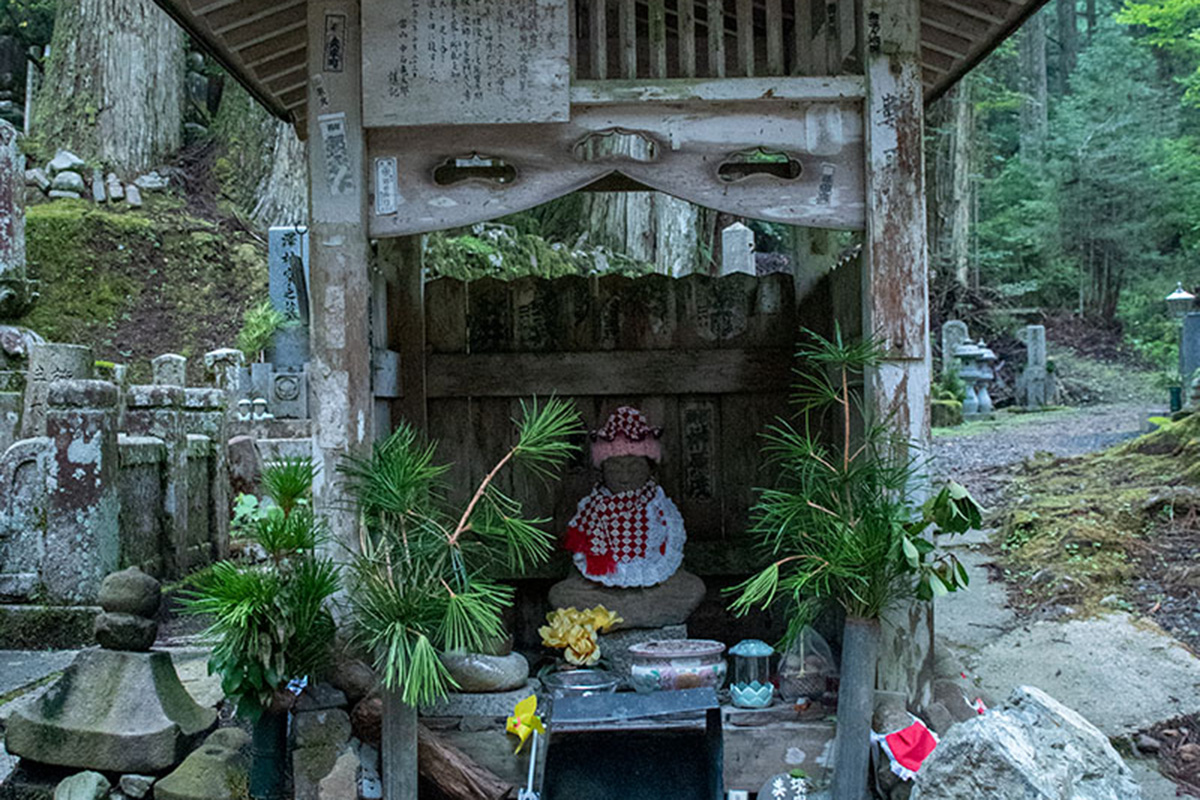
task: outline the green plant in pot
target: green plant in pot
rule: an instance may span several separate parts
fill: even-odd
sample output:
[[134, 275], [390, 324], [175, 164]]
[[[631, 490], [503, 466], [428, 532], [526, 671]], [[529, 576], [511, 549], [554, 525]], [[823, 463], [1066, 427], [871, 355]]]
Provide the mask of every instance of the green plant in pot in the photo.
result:
[[[968, 573], [953, 555], [938, 552], [935, 533], [957, 534], [981, 524], [981, 510], [964, 488], [951, 482], [918, 507], [915, 498], [922, 488], [921, 464], [889, 419], [871, 420], [855, 387], [865, 372], [879, 365], [884, 352], [877, 341], [848, 342], [837, 331], [831, 340], [806, 331], [809, 341], [797, 354], [802, 364], [793, 398], [799, 413], [795, 421], [778, 420], [763, 434], [765, 453], [780, 475], [774, 487], [761, 489], [752, 514], [752, 531], [768, 554], [770, 564], [733, 590], [732, 610], [739, 614], [785, 602], [789, 606], [789, 641], [826, 605], [839, 606], [845, 615], [832, 800], [861, 800], [865, 796], [876, 660], [882, 615], [890, 608], [914, 599], [927, 601], [967, 585]], [[821, 435], [830, 425], [836, 434]]]
[[404, 425], [376, 445], [369, 456], [347, 458], [339, 468], [362, 520], [360, 550], [353, 559], [347, 589], [359, 645], [375, 656], [375, 666], [388, 693], [385, 704], [397, 698], [404, 706], [384, 712], [407, 715], [404, 724], [413, 741], [393, 743], [390, 749], [415, 753], [415, 708], [443, 697], [456, 686], [439, 655], [448, 651], [486, 652], [490, 644], [505, 636], [502, 614], [512, 603], [513, 589], [494, 578], [499, 566], [518, 574], [546, 561], [554, 550], [555, 537], [540, 527], [549, 520], [527, 518], [520, 501], [502, 491], [495, 478], [508, 468], [522, 468], [545, 479], [552, 479], [578, 447], [571, 441], [584, 431], [572, 404], [552, 398], [545, 403], [522, 403], [522, 416], [514, 422], [515, 443], [482, 478], [467, 501], [452, 503], [443, 480], [449, 467], [436, 463], [436, 445], [423, 442], [412, 427]]
[[234, 532], [241, 541], [243, 556], [218, 563], [198, 575], [182, 599], [184, 612], [212, 618], [204, 636], [213, 646], [209, 672], [221, 675], [223, 692], [236, 704], [237, 712], [253, 724], [250, 793], [253, 798], [280, 798], [287, 792], [287, 719], [294, 695], [286, 688], [292, 679], [318, 675], [329, 664], [336, 627], [327, 602], [340, 586], [335, 563], [316, 554], [326, 535], [326, 524], [315, 515], [309, 501], [315, 469], [310, 459], [290, 459], [265, 468], [261, 479], [269, 503], [244, 504]]

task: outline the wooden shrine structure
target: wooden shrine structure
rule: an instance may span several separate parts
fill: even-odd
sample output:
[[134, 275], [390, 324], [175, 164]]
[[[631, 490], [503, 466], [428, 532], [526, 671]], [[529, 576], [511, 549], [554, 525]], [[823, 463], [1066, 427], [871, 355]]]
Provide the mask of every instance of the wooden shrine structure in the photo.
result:
[[[888, 358], [868, 379], [868, 397], [919, 447], [928, 440], [930, 377], [923, 137], [923, 109], [1020, 25], [1045, 0], [156, 0], [266, 107], [293, 124], [309, 144], [312, 388], [315, 459], [322, 470], [315, 501], [347, 543], [355, 541], [355, 523], [330, 479], [342, 454], [364, 448], [399, 419], [453, 433], [457, 401], [482, 396], [493, 419], [505, 412], [498, 400], [554, 373], [520, 337], [481, 353], [457, 325], [475, 303], [450, 283], [425, 291], [420, 234], [494, 219], [581, 189], [654, 189], [731, 214], [800, 226], [864, 231], [862, 267], [820, 300], [823, 313], [883, 337]], [[667, 340], [657, 352], [674, 352], [669, 368], [682, 386], [734, 385], [756, 392], [754, 376], [780, 354], [755, 354], [751, 337], [739, 348], [717, 348], [717, 371], [691, 347]], [[617, 364], [656, 365], [642, 342], [622, 347], [618, 338], [580, 353], [560, 345], [559, 361], [611, 373]], [[882, 656], [906, 663], [895, 686], [919, 695], [933, 637], [929, 631], [885, 641]], [[616, 381], [609, 395], [675, 395]], [[521, 288], [483, 287], [470, 296], [519, 295]], [[689, 400], [667, 397], [662, 408], [683, 409]], [[593, 394], [593, 386], [572, 385], [563, 394]], [[913, 618], [900, 625], [917, 631], [924, 621]], [[481, 421], [468, 415], [457, 423], [463, 429]], [[678, 300], [685, 288], [662, 290]], [[797, 291], [797, 314], [807, 302]]]

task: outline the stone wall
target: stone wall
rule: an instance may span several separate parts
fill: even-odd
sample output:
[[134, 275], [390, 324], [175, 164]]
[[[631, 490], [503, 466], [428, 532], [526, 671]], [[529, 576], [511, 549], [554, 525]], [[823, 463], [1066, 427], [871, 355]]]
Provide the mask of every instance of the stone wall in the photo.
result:
[[175, 579], [227, 555], [230, 500], [227, 451], [228, 423], [224, 390], [183, 386], [182, 356], [156, 359], [153, 385], [125, 385], [123, 367], [94, 367], [89, 350], [75, 346], [40, 343], [31, 346], [25, 375], [23, 404], [9, 403], [23, 409], [19, 423], [10, 426], [24, 436], [0, 450], [0, 602], [76, 605], [93, 603], [102, 576], [121, 567], [136, 566], [159, 578]]

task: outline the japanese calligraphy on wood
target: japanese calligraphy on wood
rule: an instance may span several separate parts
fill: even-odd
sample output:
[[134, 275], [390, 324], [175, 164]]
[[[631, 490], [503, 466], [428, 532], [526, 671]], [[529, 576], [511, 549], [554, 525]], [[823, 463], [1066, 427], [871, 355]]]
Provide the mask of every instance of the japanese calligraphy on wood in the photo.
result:
[[569, 117], [569, 34], [567, 0], [363, 0], [363, 110], [365, 127], [552, 122], [565, 122]]

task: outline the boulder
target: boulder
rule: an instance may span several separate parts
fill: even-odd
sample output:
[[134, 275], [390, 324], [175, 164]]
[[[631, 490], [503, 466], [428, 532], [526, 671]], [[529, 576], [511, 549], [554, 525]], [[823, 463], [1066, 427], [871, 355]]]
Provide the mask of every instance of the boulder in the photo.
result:
[[143, 617], [153, 617], [157, 614], [161, 600], [161, 587], [158, 581], [135, 567], [108, 574], [101, 584], [98, 596], [98, 603], [107, 612], [115, 614], [128, 614]]
[[987, 798], [991, 800], [1142, 800], [1141, 788], [1106, 736], [1087, 720], [1034, 687], [1017, 687], [1005, 704], [990, 712], [953, 726], [918, 773], [911, 800], [959, 800], [963, 798]]
[[133, 181], [137, 187], [143, 191], [165, 191], [169, 186], [169, 179], [161, 175], [156, 170], [140, 176]]
[[367, 744], [378, 748], [381, 742], [382, 720], [382, 698], [378, 695], [374, 695], [361, 700], [351, 711], [352, 729], [354, 737]]
[[110, 200], [117, 201], [124, 199], [125, 194], [123, 185], [116, 174], [109, 172], [105, 179], [105, 184], [106, 192]]
[[134, 774], [127, 774], [121, 776], [119, 780], [119, 788], [124, 795], [135, 800], [140, 800], [148, 795], [154, 783], [155, 778], [150, 776]]
[[325, 683], [309, 683], [297, 699], [293, 709], [295, 713], [317, 711], [326, 709], [345, 708], [349, 703], [344, 693], [335, 687]]
[[24, 174], [25, 180], [27, 186], [33, 186], [44, 192], [50, 188], [50, 180], [43, 169], [39, 168], [27, 169]]
[[238, 728], [223, 728], [213, 733], [172, 772], [154, 785], [154, 800], [239, 800], [248, 794], [248, 781], [250, 737]]
[[215, 722], [216, 711], [198, 706], [180, 682], [168, 652], [130, 652], [101, 649], [82, 650], [61, 678], [34, 701], [17, 708], [7, 722], [5, 745], [9, 753], [44, 764], [120, 773], [154, 773], [174, 767]]
[[84, 168], [85, 164], [84, 160], [69, 151], [60, 149], [52, 160], [47, 164], [47, 170], [52, 177], [63, 171], [78, 171]]
[[138, 652], [145, 652], [151, 649], [157, 636], [158, 625], [154, 620], [130, 614], [105, 612], [97, 615], [93, 630], [96, 641], [105, 649]]
[[342, 658], [338, 662], [330, 677], [331, 684], [342, 691], [350, 703], [356, 703], [375, 692], [379, 686], [379, 680], [374, 670], [364, 662], [358, 659], [350, 658]]
[[83, 177], [79, 173], [71, 171], [63, 171], [55, 175], [51, 182], [51, 190], [74, 192], [80, 194], [86, 191], [86, 186]]
[[111, 787], [109, 781], [102, 775], [93, 771], [85, 771], [70, 776], [59, 782], [54, 791], [54, 800], [100, 800], [107, 795]]
[[473, 653], [445, 653], [440, 656], [442, 662], [458, 686], [457, 691], [470, 693], [503, 692], [515, 689], [524, 685], [529, 676], [529, 664], [523, 655], [514, 652], [504, 656], [496, 656]]
[[655, 628], [684, 623], [704, 598], [706, 591], [702, 578], [680, 569], [668, 580], [655, 586], [630, 588], [607, 587], [589, 580], [573, 569], [570, 576], [551, 587], [548, 600], [554, 608], [572, 607], [583, 609], [602, 605], [620, 615], [624, 621], [616, 628]]
[[296, 747], [301, 748], [328, 747], [339, 748], [350, 739], [352, 726], [349, 714], [340, 708], [332, 708], [319, 711], [295, 713], [293, 720], [293, 729]]

